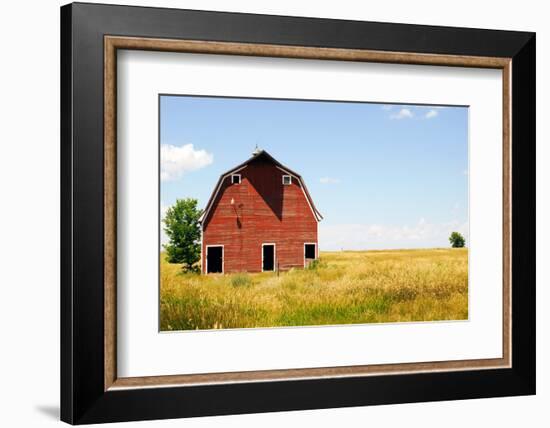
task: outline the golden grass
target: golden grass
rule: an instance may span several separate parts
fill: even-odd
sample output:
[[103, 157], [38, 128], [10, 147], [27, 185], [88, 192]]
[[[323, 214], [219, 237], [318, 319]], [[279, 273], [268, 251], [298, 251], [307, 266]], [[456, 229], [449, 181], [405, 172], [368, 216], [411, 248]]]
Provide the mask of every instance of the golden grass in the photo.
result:
[[319, 263], [311, 269], [295, 269], [277, 275], [273, 273], [210, 275], [183, 273], [180, 266], [167, 263], [161, 253], [161, 291], [160, 295], [161, 315], [161, 331], [176, 330], [297, 326], [440, 320], [463, 320], [468, 318], [468, 249], [428, 249], [415, 250], [321, 252]]

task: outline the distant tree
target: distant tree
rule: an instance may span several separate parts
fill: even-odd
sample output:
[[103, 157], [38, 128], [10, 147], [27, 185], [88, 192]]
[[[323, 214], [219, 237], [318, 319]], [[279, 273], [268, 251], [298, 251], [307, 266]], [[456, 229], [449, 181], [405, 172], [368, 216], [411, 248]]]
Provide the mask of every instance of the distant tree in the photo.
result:
[[164, 229], [169, 239], [169, 243], [163, 245], [167, 255], [167, 260], [169, 263], [182, 264], [185, 271], [197, 271], [196, 263], [200, 260], [200, 243], [201, 233], [199, 221], [202, 211], [197, 208], [197, 199], [188, 198], [186, 199], [178, 199], [175, 204], [168, 209], [163, 220], [165, 226]]
[[452, 248], [463, 248], [465, 245], [465, 238], [458, 232], [452, 232], [449, 238]]

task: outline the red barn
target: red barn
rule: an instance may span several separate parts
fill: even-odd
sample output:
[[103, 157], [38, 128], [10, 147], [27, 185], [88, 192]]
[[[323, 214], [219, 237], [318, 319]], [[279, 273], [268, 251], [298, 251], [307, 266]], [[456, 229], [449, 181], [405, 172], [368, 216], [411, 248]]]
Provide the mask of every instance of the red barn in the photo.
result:
[[283, 165], [265, 151], [257, 149], [250, 159], [221, 175], [200, 219], [202, 230], [202, 247], [201, 268], [203, 273], [255, 272], [285, 270], [295, 267], [303, 267], [318, 257], [318, 222], [323, 218], [316, 208], [301, 176]]

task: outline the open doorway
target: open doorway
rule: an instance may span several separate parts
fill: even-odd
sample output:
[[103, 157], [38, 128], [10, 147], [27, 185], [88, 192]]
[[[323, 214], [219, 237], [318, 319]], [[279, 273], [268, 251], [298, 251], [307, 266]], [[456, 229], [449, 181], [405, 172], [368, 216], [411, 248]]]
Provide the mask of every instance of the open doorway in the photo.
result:
[[223, 273], [223, 246], [206, 246], [206, 273]]
[[316, 259], [316, 243], [305, 243], [304, 246], [304, 265], [305, 267], [314, 260]]
[[275, 244], [262, 244], [262, 271], [275, 271]]

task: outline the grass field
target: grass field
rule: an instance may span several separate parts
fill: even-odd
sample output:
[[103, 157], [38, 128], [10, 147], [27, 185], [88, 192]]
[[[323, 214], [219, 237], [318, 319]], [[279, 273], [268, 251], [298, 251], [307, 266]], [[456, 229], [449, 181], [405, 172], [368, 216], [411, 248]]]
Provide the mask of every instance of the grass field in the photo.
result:
[[312, 268], [283, 272], [278, 276], [274, 273], [210, 275], [183, 273], [179, 265], [168, 264], [161, 253], [161, 276], [160, 311], [161, 331], [176, 330], [267, 327], [442, 320], [460, 320], [468, 318], [468, 249], [429, 249], [414, 250], [321, 252], [319, 261]]

